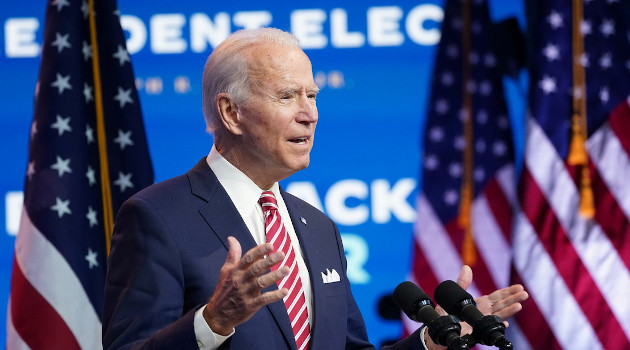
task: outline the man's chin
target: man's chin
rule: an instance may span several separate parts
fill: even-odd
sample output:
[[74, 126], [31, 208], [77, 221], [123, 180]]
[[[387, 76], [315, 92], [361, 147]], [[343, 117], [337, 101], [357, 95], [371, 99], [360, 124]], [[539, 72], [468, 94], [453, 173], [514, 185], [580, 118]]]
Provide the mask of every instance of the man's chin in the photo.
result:
[[305, 169], [309, 166], [310, 162], [310, 159], [307, 155], [306, 159], [302, 160], [298, 163], [293, 166], [292, 169], [294, 173]]

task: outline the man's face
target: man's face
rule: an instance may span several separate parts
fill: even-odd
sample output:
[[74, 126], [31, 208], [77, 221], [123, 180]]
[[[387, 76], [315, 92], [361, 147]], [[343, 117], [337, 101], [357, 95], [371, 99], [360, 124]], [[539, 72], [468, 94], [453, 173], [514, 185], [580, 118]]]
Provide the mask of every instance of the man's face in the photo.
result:
[[272, 183], [285, 178], [309, 165], [309, 154], [313, 146], [314, 134], [318, 118], [316, 103], [317, 87], [313, 79], [311, 62], [301, 49], [274, 44], [258, 46], [250, 51], [250, 71], [252, 79], [251, 98], [238, 106], [242, 135], [240, 154], [248, 164], [243, 164], [255, 177], [260, 176]]

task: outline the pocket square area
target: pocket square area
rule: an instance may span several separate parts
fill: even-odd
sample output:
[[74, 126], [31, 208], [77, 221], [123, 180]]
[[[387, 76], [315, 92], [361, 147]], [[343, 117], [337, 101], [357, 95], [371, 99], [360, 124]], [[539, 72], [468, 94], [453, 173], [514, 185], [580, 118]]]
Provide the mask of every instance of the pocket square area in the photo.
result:
[[321, 275], [322, 275], [323, 283], [326, 284], [340, 281], [340, 276], [336, 270], [334, 269], [330, 270], [326, 268], [326, 273], [322, 272]]

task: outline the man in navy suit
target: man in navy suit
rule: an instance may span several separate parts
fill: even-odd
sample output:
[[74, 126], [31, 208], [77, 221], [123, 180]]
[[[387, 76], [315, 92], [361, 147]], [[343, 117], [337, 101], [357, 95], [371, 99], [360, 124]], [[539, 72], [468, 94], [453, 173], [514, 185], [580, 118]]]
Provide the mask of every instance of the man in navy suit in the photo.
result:
[[[270, 191], [277, 200], [277, 208], [295, 255], [296, 267], [302, 283], [305, 305], [301, 312], [308, 316], [307, 337], [302, 348], [319, 349], [371, 349], [362, 317], [352, 295], [347, 277], [344, 251], [337, 226], [323, 213], [280, 188], [277, 182], [307, 167], [318, 117], [316, 102], [318, 89], [313, 79], [311, 63], [291, 34], [272, 28], [237, 31], [215, 49], [204, 67], [203, 84], [204, 113], [209, 132], [214, 132], [214, 145], [209, 154], [184, 175], [151, 186], [132, 197], [121, 207], [116, 220], [108, 264], [103, 321], [104, 349], [297, 349], [294, 331], [283, 299], [289, 293], [288, 288], [278, 288], [276, 283], [290, 273], [289, 265], [269, 270], [284, 260], [285, 254], [265, 241], [265, 221], [259, 201], [262, 191]], [[483, 313], [494, 313], [504, 319], [519, 311], [528, 294], [518, 284], [477, 299]], [[419, 349], [436, 347], [421, 330], [393, 345], [389, 349]], [[471, 270], [465, 266], [458, 282], [466, 287], [472, 280]]]

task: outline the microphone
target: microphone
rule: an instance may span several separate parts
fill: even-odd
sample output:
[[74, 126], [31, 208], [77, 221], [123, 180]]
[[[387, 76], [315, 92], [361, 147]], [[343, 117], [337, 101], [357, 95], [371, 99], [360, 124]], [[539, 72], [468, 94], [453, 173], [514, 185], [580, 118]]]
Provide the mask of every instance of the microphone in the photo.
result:
[[429, 335], [436, 344], [446, 346], [450, 349], [467, 349], [473, 345], [468, 346], [468, 342], [469, 338], [460, 338], [461, 324], [452, 316], [441, 316], [435, 311], [433, 303], [428, 295], [419, 287], [412, 282], [406, 281], [398, 285], [393, 292], [393, 299], [396, 304], [411, 320], [424, 323], [428, 329]]
[[472, 336], [477, 342], [485, 345], [496, 346], [500, 349], [504, 350], [513, 349], [512, 345], [505, 337], [505, 326], [499, 316], [491, 315], [484, 316], [476, 306], [476, 304], [471, 295], [453, 281], [447, 280], [439, 284], [435, 291], [435, 298], [439, 305], [443, 307], [448, 313], [456, 316], [470, 324], [473, 328]]

